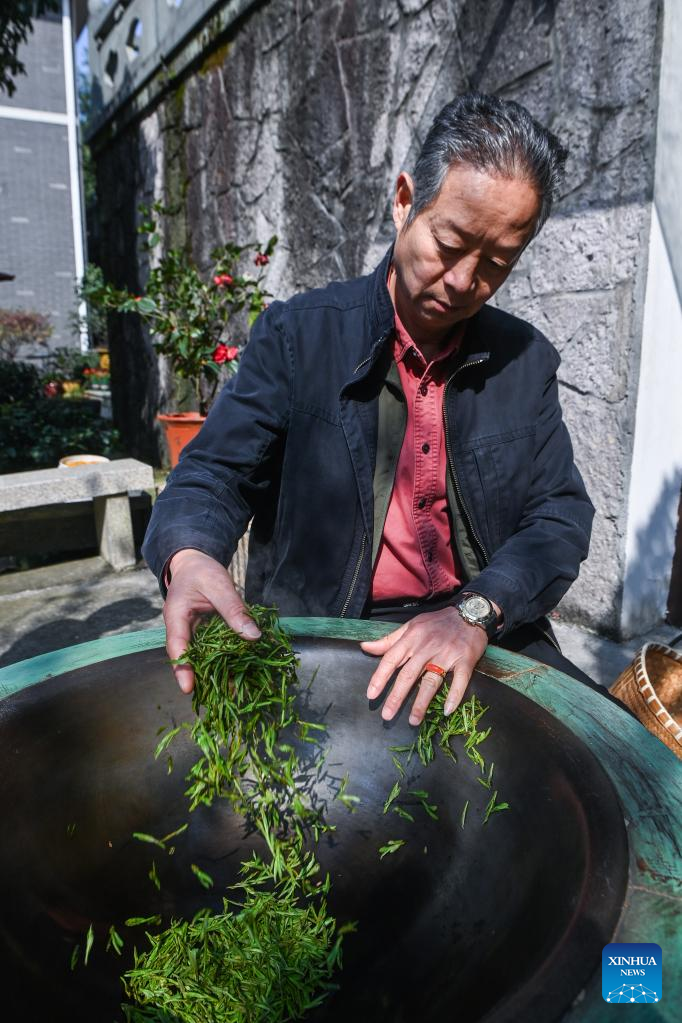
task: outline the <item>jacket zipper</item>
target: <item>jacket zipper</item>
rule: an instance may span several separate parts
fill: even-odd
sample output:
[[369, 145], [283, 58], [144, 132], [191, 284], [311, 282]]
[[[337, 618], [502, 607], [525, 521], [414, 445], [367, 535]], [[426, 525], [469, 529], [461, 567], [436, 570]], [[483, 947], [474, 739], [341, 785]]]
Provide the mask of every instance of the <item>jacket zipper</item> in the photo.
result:
[[453, 480], [455, 490], [465, 517], [474, 540], [481, 553], [485, 566], [489, 564], [489, 556], [473, 523], [472, 518], [462, 494], [451, 451], [448, 428], [447, 407], [447, 392], [450, 384], [461, 370], [482, 364], [488, 360], [481, 359], [474, 362], [467, 363], [457, 369], [448, 380], [445, 388], [443, 404], [443, 415], [444, 419], [446, 447], [448, 463]]
[[365, 551], [367, 540], [367, 533], [364, 531], [362, 539], [360, 551], [358, 559], [351, 582], [349, 590], [342, 609], [340, 615], [341, 618], [345, 617], [353, 593], [356, 585]]
[[370, 362], [374, 354], [380, 345], [384, 343], [388, 337], [392, 333], [392, 329], [387, 331], [382, 335], [379, 338], [373, 345], [369, 355], [359, 363], [353, 371], [353, 375], [357, 374], [361, 368], [363, 368], [366, 364]]

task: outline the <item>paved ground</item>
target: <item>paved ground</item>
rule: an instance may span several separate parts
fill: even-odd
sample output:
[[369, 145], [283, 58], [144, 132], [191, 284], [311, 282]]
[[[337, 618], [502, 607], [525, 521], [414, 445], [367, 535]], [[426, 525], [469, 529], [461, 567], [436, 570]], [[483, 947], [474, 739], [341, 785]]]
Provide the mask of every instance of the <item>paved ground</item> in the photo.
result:
[[163, 624], [161, 616], [162, 601], [155, 578], [144, 566], [116, 573], [98, 556], [30, 570], [0, 575], [0, 666], [60, 648], [123, 632], [133, 631]]
[[[110, 635], [162, 625], [161, 611], [162, 602], [156, 581], [144, 565], [116, 574], [98, 556], [20, 572], [0, 575], [0, 666], [53, 650]], [[644, 642], [653, 639], [670, 643], [679, 638], [681, 630], [663, 625], [644, 636], [619, 644], [559, 620], [554, 625], [565, 655], [602, 685], [609, 685], [629, 662]]]

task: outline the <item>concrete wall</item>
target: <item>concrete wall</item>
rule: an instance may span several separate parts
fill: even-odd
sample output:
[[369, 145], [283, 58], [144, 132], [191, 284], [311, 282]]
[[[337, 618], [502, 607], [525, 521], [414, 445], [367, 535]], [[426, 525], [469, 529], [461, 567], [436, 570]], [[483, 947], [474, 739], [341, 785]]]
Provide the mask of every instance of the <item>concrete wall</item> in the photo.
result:
[[[564, 614], [613, 633], [620, 631], [627, 514], [651, 218], [662, 11], [657, 0], [380, 0], [368, 5], [347, 0], [272, 0], [255, 5], [161, 101], [128, 128], [95, 138], [101, 207], [100, 259], [114, 278], [134, 285], [145, 267], [132, 264], [137, 201], [159, 195], [185, 200], [186, 219], [168, 227], [175, 240], [186, 234], [199, 261], [206, 262], [212, 245], [227, 239], [280, 236], [268, 283], [277, 297], [371, 269], [393, 237], [388, 202], [398, 170], [411, 167], [435, 112], [457, 92], [475, 88], [520, 100], [571, 148], [567, 186], [555, 215], [525, 256], [498, 299], [500, 305], [536, 323], [562, 351], [562, 398], [578, 459], [598, 511], [591, 557], [564, 604]], [[149, 344], [132, 324], [113, 343], [115, 399], [117, 374], [126, 389], [117, 406], [124, 432], [139, 453], [149, 456], [156, 443], [152, 430], [154, 407], [168, 398], [168, 379], [151, 374], [155, 362]]]

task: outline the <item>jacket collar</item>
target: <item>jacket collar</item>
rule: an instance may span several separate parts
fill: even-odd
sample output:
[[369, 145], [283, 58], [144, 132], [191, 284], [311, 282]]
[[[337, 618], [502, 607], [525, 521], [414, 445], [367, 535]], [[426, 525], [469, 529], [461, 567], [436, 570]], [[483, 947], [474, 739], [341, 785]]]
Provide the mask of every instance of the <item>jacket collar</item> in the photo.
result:
[[370, 332], [370, 336], [375, 343], [379, 338], [383, 338], [394, 328], [394, 309], [387, 285], [388, 272], [392, 260], [394, 247], [392, 243], [377, 268], [370, 276], [370, 284], [368, 296], [368, 313]]
[[465, 366], [488, 361], [491, 355], [490, 346], [490, 335], [485, 329], [486, 305], [476, 314], [467, 321], [460, 351], [460, 359], [458, 370]]

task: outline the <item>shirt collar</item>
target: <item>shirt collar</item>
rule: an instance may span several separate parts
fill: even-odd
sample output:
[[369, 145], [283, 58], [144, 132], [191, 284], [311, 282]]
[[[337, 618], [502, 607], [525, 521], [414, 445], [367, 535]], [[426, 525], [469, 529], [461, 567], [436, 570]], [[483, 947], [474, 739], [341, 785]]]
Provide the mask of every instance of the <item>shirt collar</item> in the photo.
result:
[[429, 365], [441, 364], [459, 351], [465, 327], [465, 322], [456, 324], [437, 355], [428, 363], [414, 342], [396, 311], [395, 316], [394, 358], [397, 363], [403, 361], [410, 352], [414, 352], [425, 368]]

